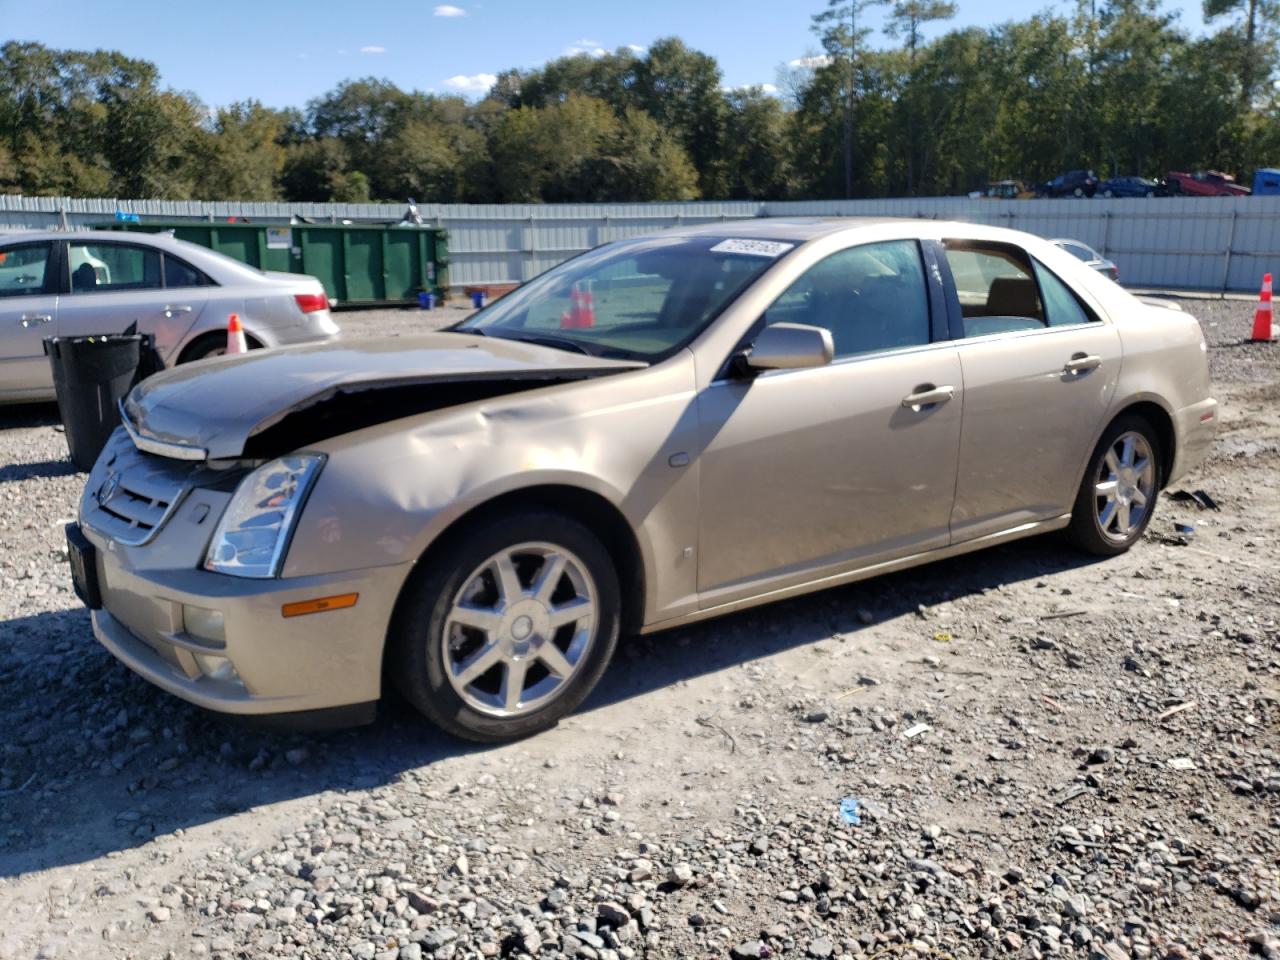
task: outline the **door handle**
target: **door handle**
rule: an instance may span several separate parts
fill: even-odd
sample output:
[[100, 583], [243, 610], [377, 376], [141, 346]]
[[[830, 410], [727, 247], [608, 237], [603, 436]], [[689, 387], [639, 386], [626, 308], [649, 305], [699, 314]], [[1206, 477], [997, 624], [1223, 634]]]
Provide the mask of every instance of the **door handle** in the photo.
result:
[[1063, 368], [1064, 372], [1070, 374], [1081, 374], [1095, 369], [1101, 365], [1103, 359], [1099, 356], [1082, 353], [1075, 353], [1066, 363]]
[[953, 386], [947, 385], [937, 387], [927, 384], [916, 388], [914, 392], [903, 398], [901, 405], [918, 412], [925, 407], [943, 403], [953, 398], [955, 390]]
[[164, 308], [165, 315], [170, 318], [177, 313], [191, 313], [193, 308], [189, 305], [166, 305]]
[[21, 323], [24, 328], [28, 329], [45, 324], [50, 323], [53, 319], [52, 315], [40, 314], [24, 314], [21, 318]]

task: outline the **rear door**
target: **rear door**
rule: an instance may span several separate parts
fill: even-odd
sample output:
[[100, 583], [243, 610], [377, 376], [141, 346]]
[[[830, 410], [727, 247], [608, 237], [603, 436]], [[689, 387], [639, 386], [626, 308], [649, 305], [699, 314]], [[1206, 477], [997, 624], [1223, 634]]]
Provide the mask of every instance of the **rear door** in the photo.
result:
[[54, 319], [58, 305], [56, 256], [58, 252], [51, 241], [12, 243], [0, 246], [0, 397], [9, 400], [40, 398], [52, 394], [52, 378], [49, 363], [43, 352], [42, 340], [55, 333]]
[[1079, 471], [1110, 404], [1120, 369], [1121, 347], [1117, 328], [1094, 313], [1063, 281], [1016, 245], [981, 241], [947, 240], [941, 261], [949, 268], [950, 321], [962, 368], [965, 400], [951, 533], [955, 543], [1069, 512], [1081, 479]]
[[67, 257], [70, 293], [59, 301], [57, 316], [58, 336], [78, 336], [121, 332], [136, 321], [138, 332], [155, 334], [157, 348], [166, 360], [199, 316], [211, 287], [202, 285], [201, 272], [151, 246], [95, 238], [68, 242]]

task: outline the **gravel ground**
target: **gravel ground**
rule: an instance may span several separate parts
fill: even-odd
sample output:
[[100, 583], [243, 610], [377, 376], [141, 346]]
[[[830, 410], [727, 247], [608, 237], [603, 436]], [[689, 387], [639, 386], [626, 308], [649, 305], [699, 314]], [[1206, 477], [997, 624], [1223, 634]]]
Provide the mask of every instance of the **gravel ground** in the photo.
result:
[[[1204, 322], [1223, 423], [1211, 460], [1179, 486], [1209, 491], [1220, 512], [1163, 496], [1148, 538], [1123, 558], [1091, 563], [1047, 536], [627, 643], [588, 706], [545, 736], [486, 749], [449, 741], [393, 703], [375, 726], [325, 736], [267, 732], [229, 724], [154, 690], [100, 650], [69, 587], [61, 531], [81, 488], [49, 407], [0, 411], [0, 725], [0, 957], [426, 958], [909, 957], [1280, 957], [1280, 640], [1275, 573], [1280, 556], [1280, 347], [1243, 346], [1251, 304], [1196, 300], [1185, 305]], [[410, 331], [429, 318], [414, 310], [339, 315], [347, 334]], [[1173, 535], [1175, 520], [1196, 526], [1189, 542]]]

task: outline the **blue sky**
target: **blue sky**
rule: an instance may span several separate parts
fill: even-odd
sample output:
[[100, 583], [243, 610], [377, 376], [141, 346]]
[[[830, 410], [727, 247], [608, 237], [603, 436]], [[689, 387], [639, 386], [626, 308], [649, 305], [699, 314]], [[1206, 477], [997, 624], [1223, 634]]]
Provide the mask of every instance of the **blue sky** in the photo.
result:
[[[179, 0], [0, 0], [0, 18], [6, 38], [40, 42], [55, 48], [109, 48], [156, 62], [167, 85], [192, 92], [214, 107], [254, 97], [273, 107], [300, 106], [346, 79], [372, 75], [389, 79], [403, 88], [476, 94], [493, 74], [510, 67], [532, 67], [569, 51], [641, 47], [670, 34], [718, 58], [726, 86], [775, 83], [779, 66], [817, 50], [809, 16], [826, 4], [822, 0], [455, 0], [450, 4], [404, 0], [219, 0], [201, 3]], [[951, 25], [991, 25], [1042, 8], [1070, 9], [1062, 0], [1027, 7], [997, 0], [958, 0], [959, 15]], [[1204, 29], [1198, 0], [1165, 0], [1169, 9], [1181, 11], [1181, 24], [1195, 33]], [[883, 14], [872, 9], [868, 22], [878, 27]]]

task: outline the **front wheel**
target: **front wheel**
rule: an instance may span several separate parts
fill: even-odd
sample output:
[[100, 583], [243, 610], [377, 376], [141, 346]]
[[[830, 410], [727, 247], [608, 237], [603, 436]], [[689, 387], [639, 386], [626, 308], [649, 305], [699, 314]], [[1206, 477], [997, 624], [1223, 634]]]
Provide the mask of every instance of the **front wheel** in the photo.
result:
[[1161, 452], [1158, 438], [1147, 420], [1136, 416], [1125, 416], [1118, 419], [1105, 431], [1092, 456], [1076, 498], [1068, 531], [1069, 538], [1083, 551], [1102, 556], [1115, 556], [1128, 550], [1142, 535], [1150, 521], [1161, 484]]
[[603, 675], [618, 641], [621, 616], [618, 577], [608, 551], [588, 528], [568, 516], [541, 510], [507, 513], [469, 525], [462, 534], [451, 538], [407, 585], [390, 632], [392, 678], [403, 695], [432, 722], [455, 736], [482, 742], [510, 741], [548, 729], [581, 703]]
[[1104, 197], [1109, 199], [1115, 196], [1114, 192], [1110, 189], [1104, 191]]

